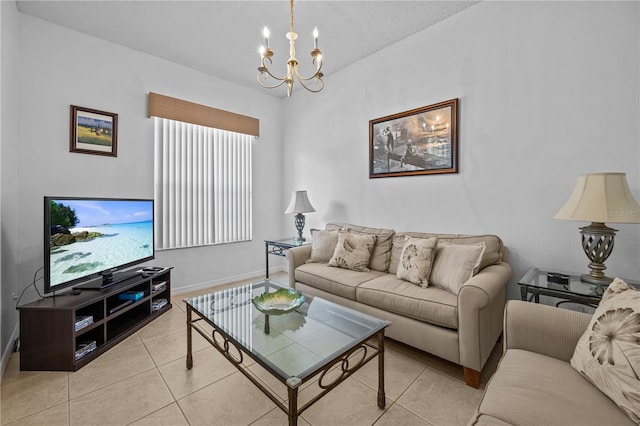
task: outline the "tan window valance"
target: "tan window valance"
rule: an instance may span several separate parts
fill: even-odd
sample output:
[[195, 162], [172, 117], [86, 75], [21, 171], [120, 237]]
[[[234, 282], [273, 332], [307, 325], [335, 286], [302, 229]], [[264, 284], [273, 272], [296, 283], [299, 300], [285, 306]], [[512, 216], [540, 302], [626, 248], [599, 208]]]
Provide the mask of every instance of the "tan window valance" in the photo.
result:
[[255, 118], [222, 110], [162, 95], [156, 93], [150, 92], [148, 99], [148, 117], [154, 116], [230, 131], [259, 137], [259, 120]]

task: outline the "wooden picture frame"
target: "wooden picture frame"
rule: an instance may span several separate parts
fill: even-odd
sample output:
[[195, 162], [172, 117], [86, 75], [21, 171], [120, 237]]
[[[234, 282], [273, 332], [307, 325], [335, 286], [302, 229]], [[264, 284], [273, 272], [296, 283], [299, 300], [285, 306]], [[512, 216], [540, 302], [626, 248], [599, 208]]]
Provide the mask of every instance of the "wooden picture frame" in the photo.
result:
[[118, 114], [71, 105], [70, 144], [70, 152], [117, 157], [117, 128]]
[[458, 145], [457, 112], [458, 98], [369, 121], [369, 178], [375, 178], [433, 174], [458, 173]]

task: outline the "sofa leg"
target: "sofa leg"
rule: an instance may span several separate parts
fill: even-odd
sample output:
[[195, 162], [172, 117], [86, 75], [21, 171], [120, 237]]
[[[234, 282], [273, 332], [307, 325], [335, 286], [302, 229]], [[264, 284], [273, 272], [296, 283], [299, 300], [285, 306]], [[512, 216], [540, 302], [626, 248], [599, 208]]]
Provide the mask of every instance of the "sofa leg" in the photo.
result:
[[467, 367], [463, 367], [465, 383], [469, 386], [478, 389], [480, 385], [480, 372]]

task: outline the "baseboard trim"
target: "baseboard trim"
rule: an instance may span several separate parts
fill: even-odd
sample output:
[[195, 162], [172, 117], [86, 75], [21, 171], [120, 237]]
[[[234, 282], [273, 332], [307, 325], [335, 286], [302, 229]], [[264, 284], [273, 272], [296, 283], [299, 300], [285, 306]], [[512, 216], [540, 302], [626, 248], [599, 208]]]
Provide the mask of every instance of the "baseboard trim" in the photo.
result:
[[8, 365], [9, 360], [12, 353], [13, 353], [14, 343], [19, 336], [19, 323], [17, 323], [7, 344], [2, 353], [2, 357], [0, 365], [0, 382]]
[[[264, 278], [264, 270], [260, 270], [251, 272], [209, 281], [198, 283], [190, 284], [178, 287], [172, 285], [171, 292], [172, 294], [177, 295], [191, 292], [213, 287], [221, 286], [244, 280], [250, 280], [254, 279], [256, 280]], [[268, 270], [270, 274], [278, 272], [288, 272], [282, 267], [275, 267]]]

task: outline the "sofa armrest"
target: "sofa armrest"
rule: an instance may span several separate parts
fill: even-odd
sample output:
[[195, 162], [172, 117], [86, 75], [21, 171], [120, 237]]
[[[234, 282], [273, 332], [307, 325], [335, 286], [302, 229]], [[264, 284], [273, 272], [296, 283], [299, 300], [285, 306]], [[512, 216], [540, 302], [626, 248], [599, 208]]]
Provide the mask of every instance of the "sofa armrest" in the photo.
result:
[[506, 288], [512, 273], [509, 263], [502, 262], [486, 267], [462, 286], [458, 295], [458, 324], [460, 355], [460, 365], [480, 372], [488, 358], [503, 328], [503, 316], [506, 299]]
[[299, 266], [303, 265], [311, 256], [311, 244], [288, 249], [286, 253], [288, 264], [289, 287], [294, 288], [296, 283], [295, 276], [295, 269]]
[[504, 346], [505, 351], [509, 349], [522, 349], [538, 353], [568, 362], [573, 355], [577, 342], [587, 328], [592, 316], [584, 313], [562, 309], [550, 306], [515, 300], [510, 300], [505, 309], [504, 327], [505, 331]]

